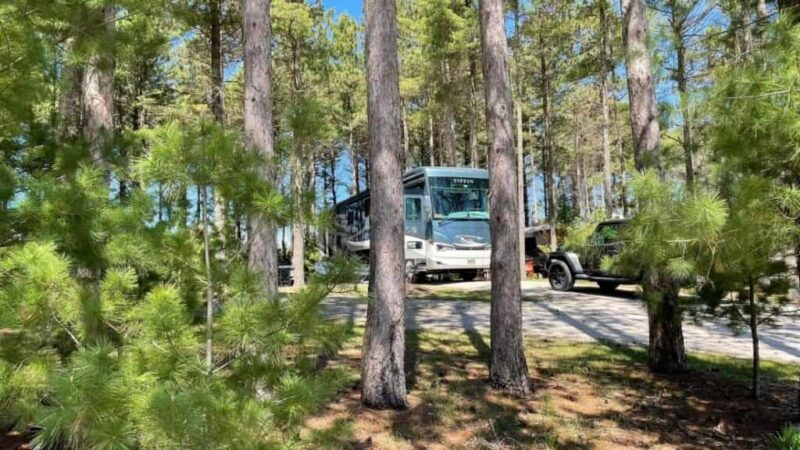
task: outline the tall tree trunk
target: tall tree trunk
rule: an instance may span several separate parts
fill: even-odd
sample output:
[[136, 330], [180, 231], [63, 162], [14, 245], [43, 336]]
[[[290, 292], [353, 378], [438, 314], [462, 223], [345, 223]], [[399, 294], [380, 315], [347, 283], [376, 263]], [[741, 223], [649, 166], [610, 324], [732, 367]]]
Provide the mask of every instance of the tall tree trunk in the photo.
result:
[[208, 188], [205, 186], [199, 187], [200, 192], [201, 218], [203, 230], [203, 243], [206, 283], [206, 300], [207, 304], [206, 315], [206, 364], [208, 373], [211, 374], [213, 370], [213, 332], [214, 310], [212, 275], [209, 244], [208, 204]]
[[[519, 221], [518, 239], [519, 245], [519, 259], [520, 269], [523, 279], [526, 275], [525, 252], [525, 195], [524, 146], [523, 131], [523, 125], [522, 94], [523, 90], [522, 79], [519, 67], [519, 61], [518, 60], [516, 70], [514, 71], [516, 80], [516, 93], [517, 99], [514, 103], [514, 110], [516, 130], [515, 131], [517, 182], [517, 196], [519, 207], [517, 216]], [[520, 52], [520, 6], [519, 1], [513, 2], [514, 12], [515, 29], [514, 38], [514, 46], [515, 56], [521, 57]]]
[[225, 116], [224, 93], [223, 66], [223, 60], [221, 36], [221, 4], [223, 0], [212, 0], [209, 5], [210, 47], [211, 93], [211, 109], [216, 122], [221, 126], [224, 126]]
[[686, 67], [686, 49], [683, 40], [682, 30], [680, 26], [677, 26], [672, 29], [677, 46], [676, 52], [677, 60], [677, 81], [681, 107], [683, 140], [682, 145], [684, 151], [685, 173], [687, 190], [694, 191], [693, 146], [691, 132], [691, 120], [689, 108], [689, 98]]
[[336, 149], [332, 147], [330, 150], [328, 165], [328, 174], [327, 174], [331, 197], [331, 205], [335, 205], [337, 202], [337, 186], [338, 180], [336, 174], [337, 160], [337, 156]]
[[649, 330], [649, 352], [648, 365], [651, 371], [665, 373], [678, 372], [686, 369], [686, 358], [682, 328], [682, 311], [679, 305], [679, 288], [658, 274], [654, 274], [653, 278], [643, 284], [644, 297], [647, 303]]
[[629, 208], [627, 196], [627, 179], [625, 167], [626, 167], [626, 158], [625, 158], [623, 142], [617, 118], [616, 117], [616, 102], [615, 105], [615, 128], [617, 136], [619, 154], [620, 174], [620, 201], [623, 212], [623, 217], [628, 217], [629, 212]]
[[474, 168], [479, 167], [478, 154], [478, 120], [477, 75], [477, 64], [473, 56], [470, 56], [470, 106], [468, 114], [469, 130], [469, 142], [470, 166]]
[[429, 138], [429, 166], [435, 166], [435, 155], [434, 144], [435, 146], [434, 139], [434, 128], [433, 117], [430, 113], [428, 118]]
[[[114, 73], [114, 60], [109, 52], [97, 52], [90, 57], [83, 73], [83, 87], [84, 125], [83, 134], [89, 145], [91, 156], [95, 164], [102, 168], [107, 178], [110, 174], [110, 159], [108, 155], [111, 149], [114, 127], [113, 119], [114, 115], [113, 95]], [[116, 10], [113, 6], [105, 6], [96, 10], [98, 25], [104, 25], [103, 30], [110, 41], [115, 28]]]
[[583, 184], [584, 182], [582, 170], [582, 157], [580, 147], [580, 141], [579, 122], [576, 117], [574, 125], [574, 150], [575, 154], [574, 167], [574, 182], [575, 190], [574, 194], [576, 199], [577, 211], [579, 217], [582, 221], [587, 217], [582, 194], [584, 189]]
[[[244, 0], [242, 15], [243, 21], [244, 73], [244, 123], [245, 143], [247, 150], [257, 152], [263, 159], [260, 174], [261, 180], [268, 185], [275, 185], [275, 175], [272, 165], [273, 149], [271, 43], [271, 23], [270, 10], [271, 0]], [[275, 225], [262, 217], [250, 216], [248, 220], [249, 238], [248, 266], [262, 274], [262, 287], [269, 297], [277, 294], [277, 256]]]
[[442, 113], [442, 119], [440, 125], [440, 131], [442, 147], [442, 160], [440, 161], [441, 165], [451, 167], [457, 166], [454, 131], [453, 125], [454, 123], [454, 116], [452, 108], [449, 104], [445, 103]]
[[291, 187], [291, 195], [294, 213], [292, 223], [292, 270], [293, 286], [297, 287], [301, 287], [305, 286], [305, 228], [304, 211], [306, 207], [304, 196], [306, 183], [305, 182], [306, 174], [301, 160], [302, 150], [302, 146], [297, 139], [294, 143], [294, 148], [290, 157], [292, 172], [290, 179]]
[[519, 249], [519, 203], [517, 197], [517, 174], [511, 116], [512, 110], [511, 91], [506, 54], [507, 49], [502, 0], [480, 0], [481, 45], [483, 58], [484, 86], [486, 115], [489, 140], [489, 178], [492, 200], [490, 204], [492, 250], [491, 255], [491, 353], [490, 376], [492, 384], [512, 394], [525, 395], [531, 391], [523, 342], [521, 302], [521, 275], [518, 261]]
[[647, 45], [647, 18], [644, 0], [622, 0], [623, 14], [623, 40], [626, 50], [626, 60], [630, 106], [630, 113], [634, 153], [635, 168], [640, 171], [651, 168], [661, 171], [661, 164], [659, 152], [659, 130], [658, 113], [655, 92], [655, 83], [652, 72], [652, 66], [650, 52]]
[[607, 0], [600, 0], [601, 4], [600, 11], [600, 61], [601, 71], [599, 77], [599, 92], [602, 116], [601, 131], [601, 135], [603, 158], [603, 186], [605, 213], [606, 217], [611, 217], [613, 212], [613, 191], [612, 187], [613, 181], [609, 130], [610, 124], [607, 85], [608, 69], [607, 42], [608, 28], [607, 13], [606, 8], [607, 4]]
[[766, 0], [758, 0], [757, 5], [757, 10], [759, 22], [761, 22], [760, 25], [763, 29], [764, 23], [768, 20], [769, 14], [767, 6]]
[[524, 163], [524, 150], [522, 122], [523, 122], [521, 101], [515, 101], [516, 108], [514, 108], [516, 125], [515, 139], [516, 147], [517, 192], [517, 197], [519, 205], [518, 209], [519, 231], [519, 262], [521, 272], [524, 278], [526, 273], [525, 254], [525, 248], [524, 244], [525, 240], [525, 216], [524, 212], [526, 208], [525, 203], [525, 187], [524, 180], [525, 176]]
[[[618, 149], [619, 163], [619, 179], [620, 191], [619, 195], [620, 205], [623, 211], [623, 217], [628, 217], [627, 183], [626, 168], [626, 161], [624, 151], [624, 144], [620, 124], [618, 112], [618, 105], [616, 95], [611, 95], [611, 108], [613, 113], [613, 117], [615, 137], [616, 144]], [[614, 61], [614, 56], [613, 39], [608, 39], [608, 53], [610, 61]], [[616, 89], [617, 83], [617, 78], [615, 70], [611, 70], [611, 77], [612, 89]]]
[[397, 44], [396, 2], [392, 0], [365, 0], [369, 142], [371, 179], [370, 248], [373, 294], [368, 306], [367, 320], [363, 346], [362, 371], [362, 403], [372, 407], [406, 408], [407, 404], [404, 359], [404, 301], [405, 303], [403, 189], [400, 156], [400, 120], [399, 67]]
[[[306, 206], [304, 196], [307, 183], [307, 168], [304, 162], [304, 148], [303, 143], [296, 135], [293, 139], [293, 146], [290, 158], [291, 174], [290, 179], [293, 208], [292, 233], [292, 275], [294, 287], [305, 287], [305, 210]], [[292, 78], [292, 90], [291, 94], [294, 102], [299, 102], [303, 86], [300, 48], [298, 42], [291, 42], [291, 48], [292, 62], [291, 66]]]
[[[535, 225], [539, 223], [538, 216], [538, 203], [537, 182], [536, 165], [535, 160], [536, 146], [531, 138], [529, 155], [530, 161], [530, 174], [531, 200], [530, 221], [531, 225]], [[532, 117], [529, 121], [529, 131], [530, 137], [534, 135], [533, 121]]]
[[[59, 98], [59, 138], [62, 142], [71, 140], [79, 136], [82, 129], [82, 118], [83, 114], [82, 95], [83, 71], [80, 66], [70, 63], [67, 58], [63, 58], [61, 64], [61, 74]], [[74, 43], [74, 39], [69, 39], [64, 43], [65, 49], [63, 53], [65, 56], [70, 52]]]
[[402, 121], [403, 153], [401, 156], [401, 171], [405, 171], [409, 164], [410, 150], [409, 136], [408, 117], [407, 111], [405, 105], [403, 105], [402, 112]]
[[551, 250], [555, 251], [557, 247], [557, 224], [558, 218], [555, 167], [555, 160], [551, 137], [550, 104], [549, 105], [550, 98], [548, 72], [544, 55], [540, 54], [540, 66], [542, 77], [542, 103], [543, 133], [544, 151], [547, 158], [546, 177], [547, 203], [547, 216], [550, 227], [550, 244]]
[[357, 194], [360, 190], [359, 157], [355, 148], [354, 132], [351, 127], [348, 132], [348, 147], [351, 161], [352, 175], [350, 190], [350, 194], [353, 195]]
[[[212, 0], [209, 5], [210, 45], [211, 97], [211, 108], [215, 121], [223, 129], [225, 125], [225, 107], [224, 103], [223, 54], [221, 38], [221, 4], [223, 0]], [[214, 224], [221, 242], [224, 248], [226, 239], [226, 214], [225, 202], [220, 193], [214, 190]]]
[[446, 89], [446, 94], [443, 102], [441, 127], [441, 131], [444, 161], [442, 165], [453, 167], [457, 165], [455, 144], [454, 125], [455, 121], [451, 95], [451, 79], [449, 62], [445, 59], [442, 63], [443, 73]]
[[[659, 150], [659, 129], [654, 81], [651, 71], [651, 60], [647, 45], [647, 20], [644, 0], [622, 0], [623, 8], [623, 38], [627, 52], [627, 66], [631, 121], [635, 162], [638, 171], [657, 167], [661, 173]], [[643, 287], [647, 299], [649, 326], [649, 368], [654, 371], [670, 372], [686, 369], [686, 359], [682, 329], [682, 312], [678, 304], [679, 290], [662, 274], [655, 273], [646, 275]]]
[[754, 399], [758, 400], [760, 396], [760, 355], [758, 327], [758, 317], [755, 293], [755, 281], [752, 277], [748, 277], [748, 284], [749, 324], [751, 333], [752, 345], [752, 387], [751, 394]]

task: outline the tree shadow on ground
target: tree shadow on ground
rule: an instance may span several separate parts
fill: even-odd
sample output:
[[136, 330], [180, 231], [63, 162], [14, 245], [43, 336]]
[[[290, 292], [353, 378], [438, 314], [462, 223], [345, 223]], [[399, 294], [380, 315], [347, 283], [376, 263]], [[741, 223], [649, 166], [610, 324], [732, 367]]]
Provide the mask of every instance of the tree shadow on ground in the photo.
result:
[[[526, 398], [510, 398], [488, 384], [489, 345], [485, 334], [472, 330], [460, 333], [406, 332], [406, 363], [409, 391], [409, 408], [403, 411], [375, 411], [360, 406], [357, 385], [341, 395], [321, 420], [325, 425], [315, 441], [315, 448], [360, 448], [366, 441], [374, 448], [573, 448], [645, 448], [663, 445], [689, 449], [712, 448], [739, 449], [761, 448], [765, 445], [764, 435], [778, 430], [798, 412], [793, 407], [797, 397], [796, 386], [769, 378], [773, 373], [765, 373], [765, 394], [759, 407], [747, 400], [746, 368], [732, 360], [713, 361], [689, 358], [693, 371], [677, 375], [655, 375], [648, 372], [646, 365], [646, 349], [615, 344], [580, 344], [546, 340], [528, 340], [526, 350], [535, 393]], [[358, 366], [360, 353], [350, 352], [346, 362]]]

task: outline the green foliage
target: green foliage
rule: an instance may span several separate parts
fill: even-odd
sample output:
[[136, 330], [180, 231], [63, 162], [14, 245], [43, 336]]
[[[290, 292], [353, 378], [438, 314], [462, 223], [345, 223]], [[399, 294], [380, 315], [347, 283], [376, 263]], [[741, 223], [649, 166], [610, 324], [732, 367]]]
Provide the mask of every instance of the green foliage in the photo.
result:
[[[720, 70], [710, 102], [715, 117], [712, 128], [712, 149], [722, 164], [722, 170], [734, 174], [749, 174], [773, 179], [792, 187], [800, 174], [800, 161], [796, 150], [800, 141], [800, 104], [792, 93], [796, 88], [800, 67], [800, 27], [795, 26], [788, 18], [783, 17], [766, 28], [763, 43], [746, 64], [727, 66]], [[722, 178], [723, 190], [727, 188], [727, 178]]]
[[579, 252], [586, 247], [597, 226], [603, 219], [603, 211], [598, 210], [591, 219], [584, 221], [580, 221], [573, 224], [568, 227], [566, 235], [564, 239], [563, 248], [568, 251], [574, 251]]
[[[784, 250], [789, 248], [796, 236], [797, 230], [794, 220], [784, 214], [783, 203], [780, 187], [766, 179], [751, 176], [742, 179], [732, 188], [729, 219], [723, 232], [724, 238], [709, 284], [702, 291], [710, 309], [724, 315], [735, 329], [745, 325], [750, 326], [750, 316], [754, 316], [758, 324], [771, 322], [788, 302], [788, 269], [781, 255]], [[751, 288], [759, 290], [753, 293], [756, 302], [750, 306], [749, 301]]]
[[702, 275], [708, 271], [721, 241], [723, 228], [728, 215], [727, 205], [714, 194], [702, 192], [694, 194], [687, 194], [670, 186], [659, 180], [655, 172], [650, 171], [634, 179], [631, 187], [640, 206], [636, 215], [623, 230], [624, 250], [616, 263], [629, 272], [639, 270], [647, 277], [664, 274], [669, 279], [681, 285], [692, 282], [694, 275]]
[[[348, 259], [332, 260], [324, 274], [315, 275], [307, 288], [286, 298], [264, 298], [257, 276], [238, 264], [233, 266], [221, 292], [223, 307], [218, 325], [218, 359], [210, 376], [201, 361], [203, 332], [195, 323], [177, 284], [158, 284], [142, 292], [133, 268], [110, 268], [100, 280], [97, 289], [84, 291], [70, 273], [68, 260], [57, 253], [54, 244], [31, 243], [7, 250], [0, 259], [0, 296], [3, 308], [0, 342], [0, 401], [3, 421], [23, 429], [30, 423], [42, 428], [33, 441], [40, 448], [61, 444], [90, 449], [162, 448], [166, 444], [182, 448], [260, 448], [274, 442], [276, 426], [288, 431], [334, 393], [343, 381], [337, 373], [327, 374], [319, 370], [319, 362], [340, 348], [349, 327], [321, 319], [319, 308], [322, 300], [339, 284], [355, 282], [356, 261]], [[86, 302], [97, 306], [92, 316], [86, 314]]]
[[794, 426], [787, 426], [780, 432], [769, 435], [769, 441], [770, 447], [774, 450], [796, 450], [800, 449], [800, 430]]
[[655, 172], [649, 171], [634, 179], [631, 187], [640, 206], [635, 216], [623, 231], [624, 248], [621, 255], [609, 264], [625, 273], [642, 274], [646, 285], [655, 290], [675, 292], [679, 287], [692, 285], [697, 281], [696, 277], [708, 274], [721, 244], [722, 234], [728, 215], [726, 203], [713, 194], [704, 192], [689, 194], [671, 187], [658, 179]]

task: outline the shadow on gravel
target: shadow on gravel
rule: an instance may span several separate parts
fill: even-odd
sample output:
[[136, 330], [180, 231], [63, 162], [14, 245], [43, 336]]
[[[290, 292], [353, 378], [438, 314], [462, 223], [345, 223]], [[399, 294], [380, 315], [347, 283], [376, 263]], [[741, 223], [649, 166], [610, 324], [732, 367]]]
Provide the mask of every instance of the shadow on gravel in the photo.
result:
[[598, 288], [600, 287], [577, 286], [571, 291], [574, 292], [589, 295], [603, 296], [605, 297], [627, 299], [638, 299], [638, 295], [636, 291], [619, 290], [609, 291]]

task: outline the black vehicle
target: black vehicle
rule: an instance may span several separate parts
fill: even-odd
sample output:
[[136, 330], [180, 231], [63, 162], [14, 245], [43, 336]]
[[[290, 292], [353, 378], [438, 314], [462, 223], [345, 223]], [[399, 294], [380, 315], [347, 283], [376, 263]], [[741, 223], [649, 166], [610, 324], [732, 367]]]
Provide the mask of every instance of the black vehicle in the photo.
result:
[[579, 252], [559, 250], [549, 254], [547, 262], [549, 283], [553, 289], [561, 291], [572, 290], [576, 280], [587, 280], [596, 282], [601, 289], [611, 291], [617, 288], [621, 284], [638, 284], [638, 279], [608, 273], [602, 269], [601, 264], [604, 257], [617, 255], [622, 250], [621, 230], [628, 221], [621, 219], [601, 222], [596, 228], [593, 234]]

